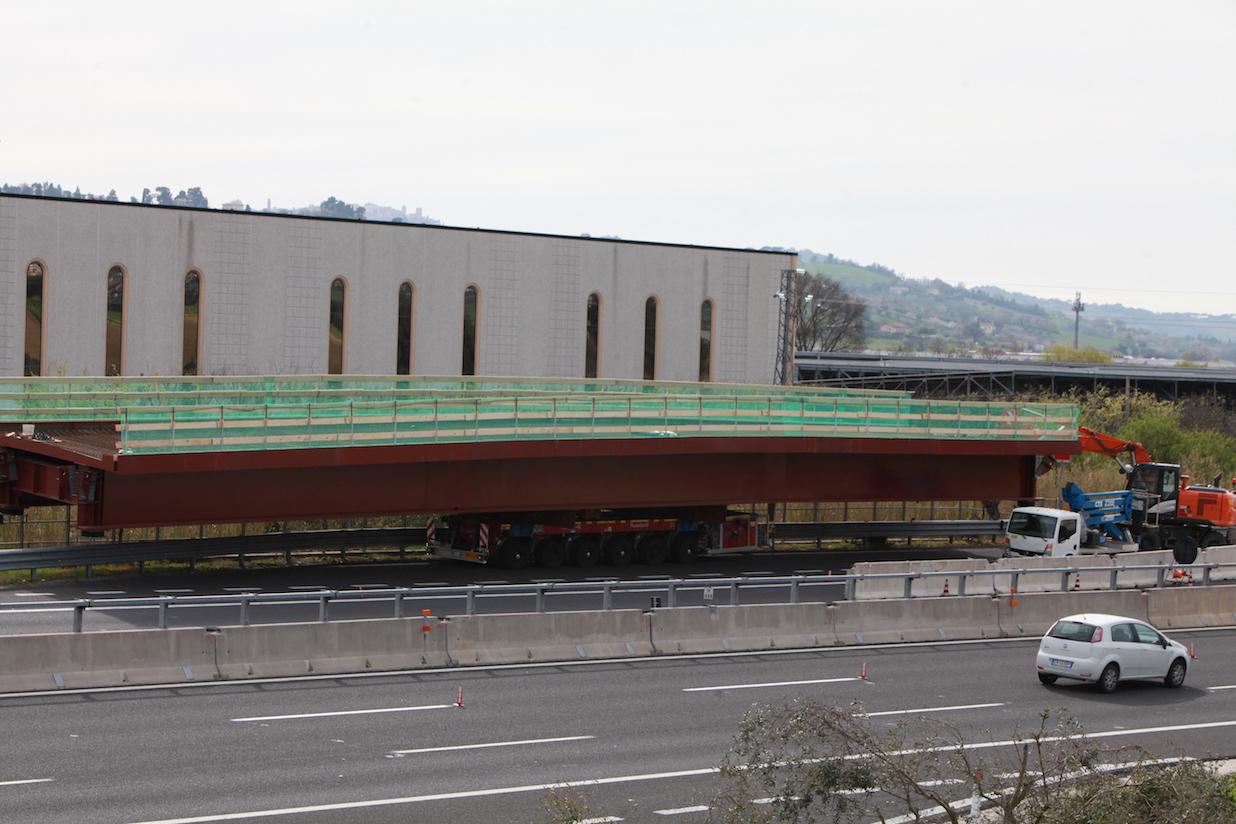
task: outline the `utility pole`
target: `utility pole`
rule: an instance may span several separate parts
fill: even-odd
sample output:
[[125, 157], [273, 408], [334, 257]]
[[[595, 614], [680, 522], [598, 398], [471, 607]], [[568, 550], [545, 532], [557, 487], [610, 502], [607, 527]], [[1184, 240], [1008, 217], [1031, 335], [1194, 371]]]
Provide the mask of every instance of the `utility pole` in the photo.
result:
[[1079, 334], [1080, 314], [1085, 307], [1081, 300], [1080, 292], [1076, 292], [1075, 299], [1072, 308], [1075, 314], [1074, 343], [1073, 345], [1074, 349], [1079, 348]]
[[796, 341], [798, 318], [798, 289], [797, 276], [806, 274], [804, 269], [786, 269], [781, 272], [781, 288], [773, 297], [779, 301], [778, 346], [774, 368], [773, 385], [789, 385], [793, 383], [795, 366]]

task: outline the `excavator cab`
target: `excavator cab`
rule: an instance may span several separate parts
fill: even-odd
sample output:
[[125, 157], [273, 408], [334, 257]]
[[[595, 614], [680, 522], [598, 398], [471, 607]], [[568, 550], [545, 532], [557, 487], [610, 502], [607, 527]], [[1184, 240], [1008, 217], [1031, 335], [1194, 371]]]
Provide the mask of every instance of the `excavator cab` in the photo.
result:
[[1180, 490], [1180, 465], [1157, 463], [1142, 463], [1136, 465], [1128, 474], [1126, 488], [1132, 492], [1133, 526], [1135, 531], [1146, 525], [1156, 525], [1160, 517], [1173, 517]]

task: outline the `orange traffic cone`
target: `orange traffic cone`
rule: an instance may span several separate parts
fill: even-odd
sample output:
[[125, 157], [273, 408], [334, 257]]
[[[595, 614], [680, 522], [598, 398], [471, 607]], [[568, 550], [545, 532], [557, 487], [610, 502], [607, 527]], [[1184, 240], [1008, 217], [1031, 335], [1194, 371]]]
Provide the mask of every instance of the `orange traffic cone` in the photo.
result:
[[1072, 588], [1072, 590], [1077, 591], [1081, 589], [1080, 582], [1080, 572], [1078, 572], [1075, 577]]
[[464, 699], [463, 688], [464, 687], [460, 686], [457, 693], [457, 697], [453, 705], [457, 708], [464, 708]]
[[1009, 603], [1010, 607], [1016, 607], [1019, 605], [1019, 601], [1017, 598], [1017, 591], [1015, 587], [1010, 587], [1010, 601]]
[[860, 663], [859, 679], [864, 681], [868, 681], [868, 665], [865, 661]]
[[942, 596], [946, 596], [950, 595], [948, 578], [946, 577], [944, 581], [944, 586]]

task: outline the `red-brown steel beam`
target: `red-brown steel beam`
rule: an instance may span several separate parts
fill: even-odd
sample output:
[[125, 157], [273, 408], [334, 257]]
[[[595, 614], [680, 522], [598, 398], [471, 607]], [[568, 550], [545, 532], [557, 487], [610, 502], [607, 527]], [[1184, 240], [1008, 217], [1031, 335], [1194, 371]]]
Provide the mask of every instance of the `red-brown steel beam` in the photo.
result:
[[[76, 470], [101, 481], [101, 492], [79, 505], [79, 527], [90, 529], [224, 522], [356, 517], [416, 513], [569, 510], [605, 507], [691, 507], [745, 502], [1000, 499], [1032, 498], [1035, 493], [1034, 456], [1047, 450], [1065, 453], [1077, 445], [1057, 442], [908, 440], [867, 438], [667, 438], [636, 440], [539, 441], [159, 455], [96, 456]], [[19, 444], [42, 455], [19, 454], [23, 491], [52, 500], [69, 499], [67, 467], [40, 469], [73, 456], [65, 444]]]

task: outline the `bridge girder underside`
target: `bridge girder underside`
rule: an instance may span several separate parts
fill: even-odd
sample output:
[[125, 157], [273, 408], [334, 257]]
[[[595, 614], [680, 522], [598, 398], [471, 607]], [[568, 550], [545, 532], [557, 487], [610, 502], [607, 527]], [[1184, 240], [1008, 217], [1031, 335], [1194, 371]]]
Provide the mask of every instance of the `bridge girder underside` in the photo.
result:
[[10, 511], [41, 503], [79, 503], [78, 527], [91, 530], [131, 527], [458, 512], [515, 512], [604, 508], [692, 507], [765, 502], [1027, 499], [1035, 496], [1035, 455], [1076, 451], [1075, 442], [916, 440], [892, 438], [754, 438], [749, 437], [590, 441], [543, 441], [163, 455], [116, 456], [110, 467], [105, 460], [78, 467], [69, 456], [11, 451], [10, 472], [0, 483]]

